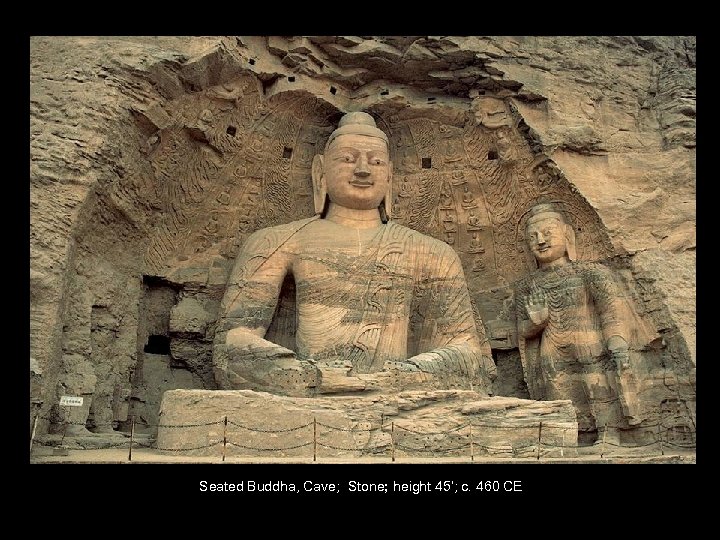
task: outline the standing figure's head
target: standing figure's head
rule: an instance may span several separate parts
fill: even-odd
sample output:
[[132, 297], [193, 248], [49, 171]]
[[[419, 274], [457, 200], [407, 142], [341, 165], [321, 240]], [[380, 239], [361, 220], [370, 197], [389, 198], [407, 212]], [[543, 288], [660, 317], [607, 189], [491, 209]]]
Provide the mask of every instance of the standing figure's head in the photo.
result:
[[332, 203], [346, 208], [364, 210], [378, 208], [384, 222], [390, 217], [392, 168], [387, 135], [377, 127], [373, 117], [363, 112], [346, 113], [341, 119], [338, 128], [331, 133], [326, 145], [324, 154], [315, 156], [312, 167], [312, 176], [314, 191], [315, 213], [321, 215], [326, 209], [328, 199]]
[[533, 255], [541, 268], [551, 264], [560, 264], [576, 258], [575, 247], [575, 238], [573, 228], [567, 224], [562, 213], [550, 203], [544, 203], [532, 206], [526, 225], [526, 240]]

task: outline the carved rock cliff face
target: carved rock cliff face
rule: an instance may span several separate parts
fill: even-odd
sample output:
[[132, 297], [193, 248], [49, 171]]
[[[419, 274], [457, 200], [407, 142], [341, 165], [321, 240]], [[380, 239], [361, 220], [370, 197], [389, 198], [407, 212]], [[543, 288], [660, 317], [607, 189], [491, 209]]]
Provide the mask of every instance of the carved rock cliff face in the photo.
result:
[[90, 409], [73, 413], [97, 426], [126, 421], [128, 412], [154, 424], [162, 390], [173, 388], [215, 388], [210, 369], [217, 311], [234, 257], [247, 235], [258, 229], [313, 215], [310, 163], [344, 111], [369, 111], [388, 134], [395, 166], [393, 216], [398, 222], [447, 242], [460, 254], [475, 309], [499, 363], [496, 393], [525, 398], [515, 344], [507, 319], [511, 283], [529, 272], [528, 254], [521, 249], [523, 213], [537, 200], [559, 200], [573, 217], [581, 259], [604, 261], [619, 270], [631, 288], [640, 313], [660, 334], [668, 365], [694, 378], [695, 346], [695, 39], [691, 37], [348, 37], [126, 38], [32, 38], [30, 42], [31, 81], [30, 250], [30, 352], [42, 375], [33, 377], [33, 398], [42, 401], [40, 431], [71, 417], [57, 407], [58, 395], [85, 395]]

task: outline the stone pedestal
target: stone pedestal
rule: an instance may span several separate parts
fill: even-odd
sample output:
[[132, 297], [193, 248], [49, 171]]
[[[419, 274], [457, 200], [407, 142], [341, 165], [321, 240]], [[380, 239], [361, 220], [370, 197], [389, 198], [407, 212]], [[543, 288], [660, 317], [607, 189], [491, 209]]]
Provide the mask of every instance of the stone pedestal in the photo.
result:
[[457, 390], [410, 391], [394, 394], [303, 398], [282, 396], [248, 390], [224, 391], [194, 390], [174, 390], [165, 392], [162, 401], [156, 447], [162, 452], [175, 455], [222, 456], [224, 446], [225, 456], [302, 457], [354, 457], [391, 455], [423, 457], [464, 456], [530, 457], [537, 455], [539, 439], [541, 456], [575, 456], [576, 452], [578, 427], [574, 408], [569, 400], [545, 402], [505, 397], [485, 397], [473, 391]]

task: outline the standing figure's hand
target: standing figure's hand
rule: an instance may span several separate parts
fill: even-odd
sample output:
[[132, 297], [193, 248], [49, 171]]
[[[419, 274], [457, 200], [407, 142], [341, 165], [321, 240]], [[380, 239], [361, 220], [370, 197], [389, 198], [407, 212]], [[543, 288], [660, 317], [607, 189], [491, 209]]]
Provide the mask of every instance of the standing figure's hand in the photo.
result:
[[533, 283], [531, 287], [530, 293], [525, 300], [525, 307], [528, 315], [533, 324], [539, 326], [543, 326], [546, 324], [549, 317], [549, 311], [547, 305], [547, 299], [544, 290]]

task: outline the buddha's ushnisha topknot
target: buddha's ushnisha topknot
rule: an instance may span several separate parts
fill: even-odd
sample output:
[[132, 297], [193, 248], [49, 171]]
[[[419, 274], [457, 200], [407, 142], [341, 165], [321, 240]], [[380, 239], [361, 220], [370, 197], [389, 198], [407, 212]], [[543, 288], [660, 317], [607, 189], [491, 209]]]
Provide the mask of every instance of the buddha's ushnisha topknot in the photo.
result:
[[329, 147], [333, 140], [340, 135], [347, 134], [356, 134], [374, 137], [382, 139], [388, 145], [388, 138], [386, 134], [377, 127], [375, 120], [370, 114], [363, 112], [351, 112], [344, 115], [340, 120], [338, 124], [338, 128], [332, 132], [326, 144], [325, 149]]

